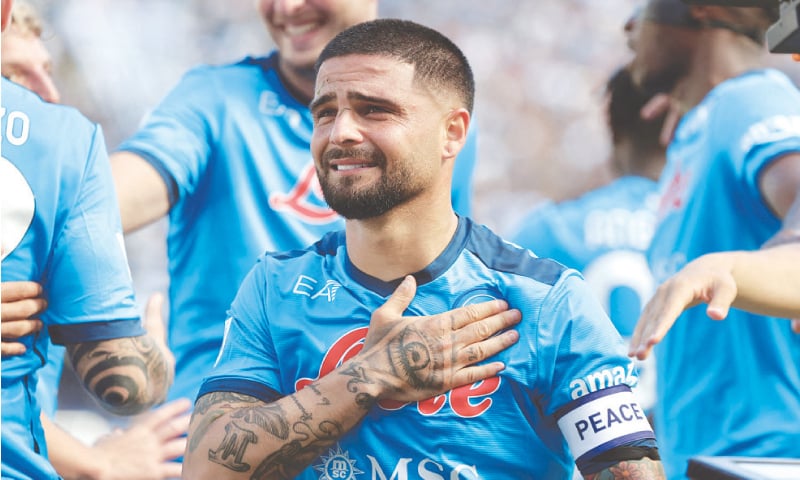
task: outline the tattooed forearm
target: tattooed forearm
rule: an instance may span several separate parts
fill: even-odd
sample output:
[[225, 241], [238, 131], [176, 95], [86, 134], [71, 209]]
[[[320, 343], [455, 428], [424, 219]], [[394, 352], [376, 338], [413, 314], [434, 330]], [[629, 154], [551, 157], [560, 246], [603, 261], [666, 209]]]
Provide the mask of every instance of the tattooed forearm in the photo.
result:
[[645, 457], [639, 460], [622, 461], [600, 472], [585, 476], [585, 480], [612, 480], [619, 479], [642, 480], [663, 480], [666, 478], [661, 463]]
[[82, 343], [68, 346], [69, 356], [76, 372], [86, 388], [110, 411], [116, 414], [127, 415], [139, 413], [164, 400], [167, 390], [172, 383], [173, 375], [172, 369], [168, 366], [161, 350], [150, 337], [144, 336]]

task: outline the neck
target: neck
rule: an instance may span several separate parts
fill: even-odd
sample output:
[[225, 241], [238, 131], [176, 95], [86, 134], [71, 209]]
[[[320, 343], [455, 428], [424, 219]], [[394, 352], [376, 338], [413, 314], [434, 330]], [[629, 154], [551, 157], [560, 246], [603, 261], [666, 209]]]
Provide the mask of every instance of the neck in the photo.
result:
[[684, 112], [699, 104], [703, 99], [714, 87], [728, 79], [736, 77], [748, 71], [764, 67], [764, 49], [745, 36], [724, 29], [705, 29], [699, 40], [699, 47], [693, 58], [689, 73], [673, 90], [672, 95]]
[[313, 97], [315, 81], [315, 74], [313, 66], [300, 68], [291, 66], [284, 62], [279, 54], [278, 61], [278, 73], [282, 82], [291, 95], [304, 104], [309, 104]]
[[453, 211], [448, 197], [445, 202], [441, 202], [437, 205], [429, 203], [422, 205], [416, 200], [417, 206], [409, 205], [398, 206], [380, 217], [362, 220], [346, 220], [346, 244], [349, 259], [359, 270], [383, 281], [391, 281], [424, 269], [444, 251], [455, 233], [458, 223], [457, 217]]

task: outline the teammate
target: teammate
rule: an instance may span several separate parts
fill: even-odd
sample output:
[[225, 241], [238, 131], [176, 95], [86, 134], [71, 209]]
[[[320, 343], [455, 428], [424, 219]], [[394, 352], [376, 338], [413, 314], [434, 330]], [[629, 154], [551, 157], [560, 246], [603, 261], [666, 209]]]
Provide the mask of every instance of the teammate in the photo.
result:
[[[3, 322], [25, 313], [36, 315], [46, 306], [40, 296], [43, 291], [49, 305], [41, 317], [55, 343], [66, 344], [75, 370], [89, 391], [107, 408], [123, 415], [140, 412], [163, 400], [172, 378], [174, 366], [163, 339], [163, 326], [159, 332], [155, 324], [149, 334], [143, 330], [133, 306], [133, 296], [122, 244], [119, 218], [101, 131], [72, 109], [47, 105], [35, 94], [3, 78], [2, 83], [2, 176], [2, 253], [3, 293], [11, 292], [10, 302], [3, 304]], [[48, 335], [25, 335], [16, 339], [21, 346], [3, 358], [2, 380], [2, 478], [60, 478], [50, 464], [39, 415], [40, 408], [35, 395], [37, 376], [48, 351]], [[11, 20], [12, 1], [2, 0], [4, 63], [8, 58], [5, 49], [20, 37], [7, 42], [5, 32]], [[10, 58], [24, 61], [25, 55]], [[31, 77], [22, 75], [16, 78], [23, 80]]]
[[[677, 0], [649, 0], [636, 37], [636, 51], [631, 70], [635, 81], [650, 91], [666, 91], [684, 114], [667, 151], [667, 163], [659, 181], [660, 203], [657, 225], [648, 258], [658, 284], [701, 255], [724, 251], [757, 250], [780, 231], [796, 232], [800, 223], [797, 193], [800, 187], [800, 94], [784, 74], [761, 66], [764, 57], [763, 32], [776, 19], [770, 8], [744, 8], [713, 6], [688, 6]], [[668, 477], [683, 479], [689, 457], [697, 455], [800, 457], [800, 338], [791, 332], [789, 321], [731, 309], [725, 322], [711, 321], [702, 309], [689, 309], [680, 316], [657, 349], [658, 385], [665, 385], [656, 402], [655, 420]], [[636, 335], [647, 343], [636, 342], [631, 351], [641, 358], [647, 356], [653, 337]]]
[[[613, 181], [573, 199], [558, 203], [550, 202], [536, 208], [524, 217], [511, 240], [543, 257], [554, 259], [567, 266], [580, 270], [600, 300], [620, 334], [627, 339], [631, 337], [644, 304], [651, 296], [655, 287], [645, 255], [654, 227], [657, 202], [656, 181], [664, 163], [664, 150], [658, 142], [663, 117], [644, 122], [640, 117], [640, 110], [650, 100], [633, 84], [627, 69], [621, 68], [611, 77], [607, 85], [607, 116], [613, 146], [611, 159], [617, 178]], [[643, 408], [649, 412], [655, 400], [654, 366], [651, 360], [639, 365], [641, 381], [638, 391]]]
[[[313, 94], [315, 60], [326, 43], [345, 27], [377, 17], [377, 0], [339, 0], [311, 1], [261, 0], [256, 4], [278, 49], [265, 57], [249, 58], [230, 65], [193, 68], [149, 116], [145, 125], [111, 156], [125, 231], [129, 231], [169, 214], [168, 247], [170, 286], [169, 342], [177, 361], [176, 381], [169, 398], [195, 397], [203, 376], [210, 370], [221, 344], [225, 314], [242, 280], [257, 258], [265, 252], [304, 248], [327, 231], [341, 228], [342, 220], [322, 200], [309, 151], [312, 124], [307, 105]], [[475, 155], [474, 140], [459, 158], [457, 176], [465, 178], [456, 189], [454, 202], [467, 214], [470, 176]]]
[[185, 478], [357, 478], [405, 478], [409, 475], [484, 478], [567, 478], [573, 466], [564, 436], [586, 478], [620, 478], [636, 469], [645, 478], [661, 478], [654, 435], [628, 387], [637, 381], [621, 339], [577, 272], [501, 240], [488, 229], [454, 213], [449, 195], [455, 158], [467, 139], [475, 87], [467, 59], [448, 39], [428, 28], [403, 20], [377, 20], [352, 27], [334, 38], [320, 55], [313, 111], [312, 153], [327, 204], [347, 219], [345, 231], [331, 232], [308, 249], [264, 255], [245, 280], [233, 304], [219, 361], [201, 388], [192, 421], [183, 474]]

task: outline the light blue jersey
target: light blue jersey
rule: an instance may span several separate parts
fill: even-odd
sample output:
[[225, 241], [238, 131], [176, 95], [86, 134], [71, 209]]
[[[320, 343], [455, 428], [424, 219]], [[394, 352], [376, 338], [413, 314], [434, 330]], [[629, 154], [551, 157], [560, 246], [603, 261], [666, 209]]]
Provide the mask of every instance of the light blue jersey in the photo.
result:
[[[41, 317], [55, 344], [76, 343], [142, 335], [123, 245], [118, 207], [101, 129], [88, 121], [74, 109], [45, 103], [35, 94], [2, 79], [2, 158], [0, 162], [0, 198], [2, 225], [2, 281], [32, 280], [43, 284], [49, 307]], [[19, 339], [28, 349], [24, 355], [2, 358], [2, 478], [45, 480], [59, 477], [48, 462], [35, 391], [38, 372], [47, 357], [47, 334], [36, 334]]]
[[[118, 149], [134, 152], [149, 161], [162, 175], [169, 189], [172, 206], [169, 217], [168, 248], [170, 284], [169, 342], [177, 362], [175, 383], [168, 396], [194, 398], [204, 375], [210, 370], [221, 344], [225, 314], [241, 282], [259, 256], [265, 252], [304, 248], [329, 231], [341, 228], [344, 221], [324, 203], [310, 151], [312, 120], [308, 106], [299, 102], [286, 90], [277, 72], [277, 56], [273, 54], [264, 58], [247, 58], [236, 64], [221, 66], [204, 66], [191, 70], [148, 117], [144, 126]], [[463, 182], [454, 203], [468, 209], [470, 172], [474, 164], [475, 144], [474, 137], [459, 158], [454, 176]]]
[[550, 202], [536, 208], [523, 218], [511, 239], [519, 245], [531, 250], [541, 257], [551, 258], [571, 268], [579, 269], [595, 292], [620, 333], [627, 338], [631, 336], [643, 306], [653, 293], [654, 282], [648, 266], [645, 254], [652, 238], [657, 204], [656, 182], [644, 177], [634, 176], [623, 176], [608, 184], [588, 192], [576, 198], [558, 203]]
[[[659, 283], [691, 260], [709, 252], [735, 250], [756, 250], [779, 229], [781, 223], [766, 205], [758, 187], [758, 178], [766, 166], [783, 154], [800, 151], [800, 93], [783, 74], [773, 70], [759, 70], [725, 81], [713, 89], [699, 105], [684, 115], [667, 153], [667, 163], [660, 181], [659, 219], [648, 260]], [[656, 426], [668, 477], [683, 478], [689, 456], [697, 455], [770, 456], [800, 458], [800, 336], [791, 332], [789, 322], [732, 309], [724, 322], [709, 320], [702, 305], [685, 311], [656, 349], [660, 392], [656, 410]]]
[[[411, 405], [382, 400], [359, 425], [318, 458], [297, 479], [421, 478], [568, 478], [574, 465], [570, 449], [583, 467], [614, 445], [653, 444], [652, 432], [628, 387], [636, 383], [636, 375], [624, 343], [578, 273], [502, 240], [486, 228], [462, 217], [455, 235], [444, 252], [425, 269], [416, 273], [417, 293], [408, 310], [408, 315], [430, 315], [473, 303], [501, 297], [523, 313], [519, 343], [492, 359], [503, 361], [507, 367], [499, 375]], [[344, 231], [332, 232], [308, 249], [264, 256], [246, 278], [232, 306], [220, 357], [199, 395], [215, 391], [238, 392], [269, 402], [297, 391], [336, 368], [361, 350], [372, 312], [386, 301], [400, 281], [383, 282], [360, 271], [347, 259]], [[215, 460], [231, 466], [242, 446], [239, 440]]]

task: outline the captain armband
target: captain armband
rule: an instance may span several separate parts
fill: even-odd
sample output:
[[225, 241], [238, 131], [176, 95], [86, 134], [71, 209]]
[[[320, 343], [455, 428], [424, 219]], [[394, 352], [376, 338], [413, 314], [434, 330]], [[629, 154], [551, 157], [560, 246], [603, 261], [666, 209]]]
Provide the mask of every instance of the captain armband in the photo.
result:
[[[593, 392], [570, 403], [556, 415], [559, 428], [566, 439], [578, 467], [584, 473], [602, 470], [599, 464], [609, 465], [626, 460], [640, 459], [646, 456], [656, 459], [658, 455], [655, 446], [655, 436], [651, 426], [631, 389], [626, 384]], [[635, 458], [631, 458], [631, 452], [636, 452]]]

